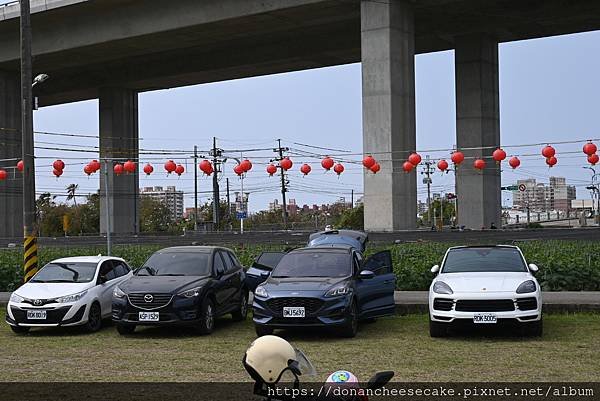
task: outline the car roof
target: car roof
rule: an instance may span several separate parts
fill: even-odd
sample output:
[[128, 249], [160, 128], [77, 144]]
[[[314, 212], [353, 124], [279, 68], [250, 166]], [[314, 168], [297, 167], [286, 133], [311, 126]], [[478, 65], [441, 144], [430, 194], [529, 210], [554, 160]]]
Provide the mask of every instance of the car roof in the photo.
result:
[[338, 253], [342, 252], [346, 253], [350, 252], [355, 248], [350, 245], [333, 244], [329, 245], [323, 245], [315, 246], [311, 247], [297, 248], [288, 253], [319, 251], [317, 252], [334, 252]]
[[115, 260], [124, 261], [124, 259], [118, 257], [108, 256], [97, 255], [95, 256], [83, 256], [67, 257], [53, 260], [51, 263], [95, 263], [97, 264], [109, 260]]
[[500, 244], [496, 245], [491, 244], [493, 245], [474, 245], [454, 246], [449, 248], [448, 250], [463, 249], [467, 249], [486, 248], [504, 248], [519, 249], [518, 246], [512, 245], [504, 245]]
[[223, 250], [233, 252], [231, 249], [223, 247], [217, 246], [177, 246], [171, 247], [161, 249], [156, 252], [160, 252], [167, 253], [165, 252], [173, 253], [177, 252], [200, 253], [210, 253], [216, 250]]

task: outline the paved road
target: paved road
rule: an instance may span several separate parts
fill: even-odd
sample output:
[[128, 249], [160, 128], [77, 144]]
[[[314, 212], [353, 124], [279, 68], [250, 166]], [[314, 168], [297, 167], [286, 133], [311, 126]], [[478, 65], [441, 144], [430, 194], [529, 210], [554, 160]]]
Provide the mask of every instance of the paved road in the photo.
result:
[[[510, 243], [514, 241], [545, 240], [593, 240], [600, 241], [600, 228], [594, 227], [587, 228], [551, 228], [531, 230], [520, 229], [510, 230], [456, 231], [433, 232], [429, 231], [412, 231], [388, 233], [369, 233], [370, 241], [377, 244], [384, 244], [421, 241], [446, 242], [452, 242], [466, 244], [497, 243]], [[225, 245], [240, 244], [279, 244], [300, 245], [306, 243], [310, 232], [247, 232], [242, 235], [238, 233], [205, 233], [201, 234], [189, 233], [185, 236], [147, 235], [113, 237], [113, 243], [127, 245], [155, 244], [165, 246], [199, 244], [221, 244]], [[91, 237], [77, 237], [39, 238], [40, 246], [76, 246], [105, 245], [106, 239], [100, 236]], [[0, 242], [0, 248], [13, 244], [20, 247], [21, 239], [15, 238], [2, 238]]]
[[[544, 292], [543, 299], [544, 310], [550, 312], [573, 312], [577, 311], [600, 312], [600, 292]], [[428, 293], [424, 291], [395, 291], [395, 301], [398, 312], [402, 314], [411, 313], [426, 313], [428, 310]], [[6, 305], [11, 293], [4, 292], [0, 292], [0, 305]]]

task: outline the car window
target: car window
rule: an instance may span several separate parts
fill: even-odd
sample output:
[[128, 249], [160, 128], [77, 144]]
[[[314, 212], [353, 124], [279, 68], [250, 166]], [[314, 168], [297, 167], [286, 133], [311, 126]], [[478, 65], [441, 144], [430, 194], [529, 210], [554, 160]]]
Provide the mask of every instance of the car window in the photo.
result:
[[109, 260], [104, 262], [103, 262], [100, 268], [99, 277], [102, 276], [106, 277], [106, 281], [109, 281], [116, 278], [116, 273], [114, 267], [113, 261]]
[[211, 254], [208, 252], [169, 251], [159, 251], [152, 255], [141, 268], [136, 271], [136, 275], [141, 276], [210, 276], [209, 258]]
[[391, 273], [392, 270], [391, 255], [388, 251], [384, 251], [373, 255], [368, 258], [365, 264], [365, 269], [373, 272], [376, 276]]
[[352, 275], [352, 261], [350, 253], [346, 252], [318, 251], [312, 251], [310, 252], [293, 252], [285, 255], [274, 270], [272, 276], [274, 278], [299, 277], [346, 277]]
[[128, 274], [130, 270], [128, 266], [123, 262], [121, 261], [115, 260], [114, 263], [115, 267], [114, 268], [116, 276], [116, 277], [120, 277], [124, 276]]
[[259, 255], [255, 262], [254, 266], [264, 270], [273, 270], [285, 255], [285, 252], [264, 252]]
[[95, 276], [97, 268], [97, 263], [65, 263], [51, 262], [40, 269], [30, 282], [36, 283], [84, 283], [91, 282]]
[[354, 275], [358, 274], [361, 270], [361, 262], [358, 256], [359, 255], [355, 253], [353, 257], [353, 271]]
[[222, 258], [223, 258], [225, 270], [226, 273], [232, 272], [235, 268], [234, 263], [230, 256], [228, 252], [222, 251], [218, 253], [220, 253]]
[[527, 267], [519, 250], [514, 248], [490, 247], [479, 247], [475, 248], [462, 248], [449, 250], [440, 273], [482, 272], [527, 272]]
[[215, 252], [213, 262], [213, 271], [215, 275], [222, 274], [226, 273], [225, 272], [225, 266], [222, 258], [220, 252]]

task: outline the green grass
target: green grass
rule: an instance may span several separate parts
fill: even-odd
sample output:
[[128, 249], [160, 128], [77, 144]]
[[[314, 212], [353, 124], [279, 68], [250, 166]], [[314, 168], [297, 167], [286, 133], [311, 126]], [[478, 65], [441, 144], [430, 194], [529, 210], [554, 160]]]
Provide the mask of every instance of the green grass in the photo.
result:
[[[319, 331], [301, 332], [282, 332], [287, 339], [306, 353], [318, 369], [318, 376], [312, 380], [323, 381], [334, 370], [347, 369], [365, 379], [377, 370], [394, 370], [399, 381], [600, 381], [600, 362], [597, 357], [597, 349], [600, 342], [600, 314], [554, 314], [545, 316], [545, 334], [541, 339], [512, 336], [508, 333], [465, 335], [443, 339], [432, 339], [428, 336], [427, 315], [414, 315], [382, 319], [362, 326], [355, 339], [343, 339]], [[36, 330], [25, 336], [15, 336], [6, 324], [0, 325], [0, 347], [3, 359], [0, 381], [174, 381], [245, 381], [250, 379], [240, 363], [246, 348], [255, 337], [251, 321], [236, 323], [225, 317], [218, 321], [217, 330], [210, 336], [196, 336], [184, 330], [138, 329], [133, 336], [122, 337], [110, 326], [95, 334], [86, 334], [76, 330]]]

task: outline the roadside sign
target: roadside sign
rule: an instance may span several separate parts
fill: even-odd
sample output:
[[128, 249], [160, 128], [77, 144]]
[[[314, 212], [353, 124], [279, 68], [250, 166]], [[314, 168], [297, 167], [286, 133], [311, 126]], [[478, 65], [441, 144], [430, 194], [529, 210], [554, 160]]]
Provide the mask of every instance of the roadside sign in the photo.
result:
[[237, 212], [237, 219], [247, 219], [247, 212]]
[[527, 188], [525, 184], [520, 184], [518, 188], [519, 191], [521, 192], [525, 192]]
[[509, 191], [515, 191], [519, 189], [520, 188], [516, 185], [512, 185], [510, 186], [503, 187], [500, 189], [504, 190]]

